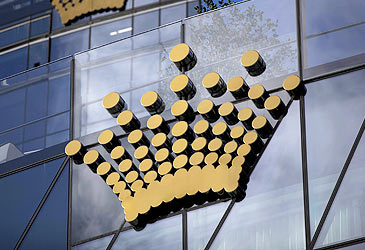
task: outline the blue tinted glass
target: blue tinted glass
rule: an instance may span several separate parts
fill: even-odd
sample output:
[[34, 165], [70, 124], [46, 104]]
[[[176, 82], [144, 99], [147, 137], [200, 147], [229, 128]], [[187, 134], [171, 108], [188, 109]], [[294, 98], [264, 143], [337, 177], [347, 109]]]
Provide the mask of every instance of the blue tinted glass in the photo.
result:
[[46, 147], [49, 147], [60, 143], [69, 140], [69, 130], [64, 130], [66, 131], [62, 131], [55, 134], [49, 135], [46, 138]]
[[44, 137], [46, 130], [46, 124], [45, 120], [41, 120], [43, 121], [36, 122], [31, 124], [24, 127], [24, 140], [27, 141], [35, 138]]
[[44, 41], [39, 43], [33, 44], [29, 46], [29, 60], [28, 67], [31, 68], [39, 66], [48, 62], [48, 41]]
[[[60, 16], [57, 10], [55, 9], [53, 9], [52, 20], [52, 30], [53, 30], [65, 27], [62, 23], [61, 20]], [[88, 16], [82, 18], [77, 20], [75, 23], [79, 23], [84, 22], [90, 20], [90, 17]]]
[[231, 201], [228, 201], [198, 209], [193, 211], [189, 211], [187, 215], [188, 235], [188, 249], [204, 249], [212, 235], [222, 217], [227, 209]]
[[47, 119], [47, 134], [50, 134], [58, 132], [65, 130], [69, 128], [69, 112], [67, 112], [62, 114], [61, 114]]
[[0, 55], [0, 79], [20, 72], [26, 70], [27, 64], [27, 55], [28, 47], [25, 47], [20, 49], [13, 51]]
[[32, 14], [38, 13], [43, 11], [48, 10], [52, 8], [51, 1], [49, 0], [31, 0], [32, 2]]
[[26, 23], [26, 24], [1, 32], [0, 33], [0, 47], [6, 46], [6, 45], [10, 44], [27, 39], [29, 34], [29, 23]]
[[[44, 17], [35, 21], [32, 21], [31, 24], [31, 36], [34, 36], [42, 34], [48, 33], [50, 28], [50, 16], [45, 16], [47, 17]], [[46, 0], [44, 0], [48, 2], [50, 1]]]
[[[17, 145], [23, 142], [23, 128], [21, 127], [22, 128], [15, 129], [5, 133], [0, 134], [0, 145], [11, 142], [12, 144]], [[18, 147], [19, 150], [22, 150], [20, 149], [22, 148]]]
[[133, 30], [133, 34], [137, 34], [143, 32], [157, 27], [159, 22], [159, 18], [158, 11], [155, 11], [151, 12], [134, 16]]
[[132, 27], [131, 22], [131, 18], [128, 18], [124, 19], [109, 23], [92, 27], [91, 32], [91, 47], [95, 47], [101, 45], [114, 41], [127, 37], [131, 36]]
[[71, 76], [68, 75], [64, 76], [49, 80], [49, 88], [48, 109], [48, 115], [50, 115], [62, 112], [69, 110], [70, 102], [70, 77]]
[[303, 2], [305, 6], [303, 9], [305, 12], [305, 32], [309, 35], [326, 31], [345, 26], [356, 23], [361, 22], [365, 20], [364, 12], [363, 11], [365, 8], [365, 2], [362, 0], [340, 0], [336, 1], [328, 0], [307, 0]]
[[47, 91], [48, 83], [46, 82], [39, 82], [41, 83], [34, 84], [27, 88], [26, 105], [26, 122], [30, 121], [44, 117], [46, 115], [46, 111], [47, 105], [46, 106], [47, 98]]
[[2, 199], [7, 202], [2, 202], [1, 208], [0, 219], [2, 222], [0, 225], [0, 232], [2, 236], [1, 245], [2, 249], [12, 249], [21, 235], [39, 203], [44, 195], [47, 189], [61, 165], [64, 159], [62, 158], [32, 168], [0, 179], [0, 191]]
[[72, 250], [102, 250], [107, 249], [107, 247], [113, 237], [113, 235], [112, 235], [99, 239], [78, 245], [74, 247], [72, 247]]
[[67, 249], [67, 229], [68, 207], [68, 176], [69, 170], [67, 164], [64, 169], [39, 213], [21, 245], [20, 249], [35, 249], [39, 250], [60, 249]]
[[154, 3], [158, 3], [160, 1], [156, 0], [134, 0], [134, 8], [140, 7], [146, 5]]
[[192, 16], [198, 14], [197, 10], [194, 8], [199, 6], [199, 1], [194, 1], [192, 2], [188, 2], [188, 16]]
[[161, 25], [163, 25], [174, 21], [181, 20], [186, 17], [186, 5], [184, 4], [176, 6], [167, 8], [165, 8], [161, 9]]
[[305, 249], [304, 209], [303, 200], [301, 154], [301, 144], [299, 104], [298, 101], [294, 101], [291, 106], [286, 117], [282, 121], [263, 154], [251, 176], [250, 181], [247, 185], [246, 198], [242, 201], [235, 204], [210, 249], [231, 249], [250, 250], [255, 249], [300, 250]]
[[8, 23], [30, 15], [30, 11], [31, 5], [30, 0], [15, 0], [13, 1], [1, 1], [0, 14], [1, 18], [0, 21], [0, 25]]
[[54, 60], [74, 54], [74, 53], [82, 51], [88, 49], [89, 39], [89, 29], [84, 29], [84, 30], [73, 33], [58, 37], [52, 39], [51, 44], [51, 60]]
[[43, 138], [39, 138], [34, 140], [24, 142], [23, 145], [23, 152], [25, 153], [29, 153], [43, 149], [45, 144], [45, 139]]
[[151, 249], [171, 249], [175, 250], [182, 249], [182, 215], [177, 215], [172, 217], [171, 217], [160, 220], [152, 224], [148, 224], [144, 229], [140, 231], [136, 231], [132, 229], [120, 233], [112, 248], [113, 249], [140, 250]]
[[365, 71], [363, 70], [324, 80], [307, 85], [308, 92], [305, 98], [306, 108], [306, 121], [308, 170], [311, 225], [312, 236], [317, 226], [343, 166], [349, 153], [365, 115], [365, 87], [364, 83]]
[[20, 89], [5, 93], [0, 96], [0, 116], [7, 119], [3, 119], [0, 123], [0, 132], [22, 124], [24, 123], [25, 103], [25, 89]]

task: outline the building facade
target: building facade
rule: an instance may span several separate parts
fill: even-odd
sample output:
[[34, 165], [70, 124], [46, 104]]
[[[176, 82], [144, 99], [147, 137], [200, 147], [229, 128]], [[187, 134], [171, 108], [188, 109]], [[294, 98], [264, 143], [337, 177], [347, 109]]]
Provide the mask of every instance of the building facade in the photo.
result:
[[[365, 47], [363, 40], [365, 32], [365, 3], [360, 0], [343, 1], [317, 0], [255, 0], [237, 3], [198, 15], [194, 7], [203, 5], [198, 1], [127, 1], [126, 10], [95, 14], [81, 19], [71, 26], [63, 27], [58, 14], [47, 1], [19, 0], [0, 3], [0, 86], [0, 188], [3, 199], [1, 210], [1, 249], [241, 249], [254, 250], [278, 249], [365, 249], [364, 178], [365, 174], [364, 105]], [[265, 146], [250, 177], [245, 199], [239, 202], [229, 199], [207, 203], [172, 213], [137, 232], [124, 219], [124, 213], [119, 201], [107, 185], [84, 164], [76, 165], [64, 153], [65, 144], [72, 139], [78, 139], [89, 149], [103, 149], [97, 144], [99, 132], [109, 128], [114, 132], [125, 146], [128, 137], [101, 105], [103, 97], [111, 92], [118, 92], [145, 128], [149, 115], [140, 103], [141, 95], [150, 90], [156, 91], [166, 103], [166, 109], [162, 114], [172, 127], [176, 122], [170, 111], [171, 105], [179, 99], [169, 88], [170, 82], [180, 72], [168, 58], [171, 48], [182, 42], [188, 44], [197, 56], [198, 64], [186, 73], [197, 88], [197, 95], [189, 102], [195, 111], [201, 100], [211, 97], [201, 83], [205, 75], [217, 71], [227, 83], [234, 76], [242, 76], [249, 85], [262, 84], [271, 95], [278, 95], [288, 108], [288, 114], [278, 121], [269, 119], [275, 131], [270, 138], [264, 140]], [[257, 50], [266, 62], [266, 71], [258, 77], [251, 77], [240, 63], [240, 58], [247, 50]], [[282, 87], [283, 80], [292, 73], [300, 76], [308, 92], [298, 100], [292, 100]], [[246, 98], [236, 100], [228, 92], [221, 97], [212, 99], [216, 105], [232, 101], [238, 110], [249, 106], [258, 115], [270, 116], [267, 111], [258, 109]], [[151, 140], [153, 134], [148, 131], [145, 135]], [[103, 157], [111, 161], [110, 156], [104, 152]], [[192, 125], [203, 118], [198, 115]]]

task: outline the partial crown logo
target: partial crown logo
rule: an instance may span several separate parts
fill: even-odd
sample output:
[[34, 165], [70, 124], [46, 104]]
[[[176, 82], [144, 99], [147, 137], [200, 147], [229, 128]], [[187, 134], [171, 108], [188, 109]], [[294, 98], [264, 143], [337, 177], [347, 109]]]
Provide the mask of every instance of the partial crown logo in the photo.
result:
[[62, 23], [65, 25], [68, 25], [80, 18], [84, 16], [93, 14], [99, 12], [110, 10], [123, 9], [125, 6], [126, 0], [51, 0], [52, 5], [53, 5], [60, 15]]
[[[77, 164], [85, 163], [92, 171], [100, 176], [120, 200], [125, 214], [125, 219], [137, 230], [143, 229], [147, 223], [151, 223], [162, 217], [185, 208], [220, 199], [234, 199], [239, 202], [244, 199], [250, 175], [265, 145], [263, 140], [271, 137], [275, 131], [267, 118], [262, 115], [256, 116], [254, 110], [246, 107], [239, 111], [233, 102], [243, 99], [250, 99], [258, 109], [266, 109], [275, 121], [281, 119], [287, 114], [287, 107], [279, 96], [269, 94], [263, 86], [259, 84], [249, 87], [241, 76], [232, 77], [227, 84], [217, 72], [211, 72], [203, 78], [202, 83], [213, 99], [207, 99], [200, 102], [196, 112], [189, 103], [197, 91], [193, 82], [185, 73], [196, 65], [197, 59], [191, 48], [185, 43], [174, 46], [170, 53], [170, 59], [182, 73], [171, 81], [170, 88], [180, 99], [171, 106], [171, 113], [176, 119], [167, 122], [161, 114], [165, 109], [165, 102], [156, 91], [149, 91], [142, 96], [141, 104], [151, 115], [147, 122], [147, 128], [141, 128], [141, 123], [129, 108], [119, 93], [113, 92], [104, 97], [103, 106], [117, 121], [119, 125], [128, 135], [128, 142], [134, 149], [134, 153], [128, 151], [111, 129], [101, 132], [98, 138], [99, 143], [118, 166], [118, 171], [96, 150], [89, 150], [78, 140], [70, 141], [65, 149], [66, 154]], [[257, 51], [248, 51], [241, 58], [241, 63], [251, 76], [258, 76], [266, 70], [266, 63]], [[284, 80], [283, 87], [294, 100], [307, 93], [305, 87], [298, 76], [292, 75]], [[224, 95], [228, 90], [233, 97], [233, 101], [217, 105], [213, 100]], [[146, 137], [146, 129], [152, 131], [153, 138]]]

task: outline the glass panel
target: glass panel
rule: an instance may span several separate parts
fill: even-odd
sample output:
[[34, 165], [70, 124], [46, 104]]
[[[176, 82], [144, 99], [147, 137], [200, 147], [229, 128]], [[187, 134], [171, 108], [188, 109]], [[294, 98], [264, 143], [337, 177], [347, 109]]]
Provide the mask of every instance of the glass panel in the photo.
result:
[[[271, 79], [267, 86], [268, 89], [275, 88], [282, 85], [282, 80], [281, 76], [297, 71], [297, 59], [296, 34], [295, 1], [287, 0], [280, 1], [270, 0], [264, 0], [260, 1], [250, 1], [208, 13], [185, 21], [185, 41], [192, 49], [197, 56], [198, 62], [194, 69], [187, 73], [193, 82], [200, 83], [206, 74], [213, 71], [219, 73], [226, 82], [233, 76], [241, 76], [245, 78], [249, 85], [262, 82], [265, 80]], [[257, 77], [250, 77], [240, 63], [241, 56], [248, 50], [258, 50], [262, 56], [266, 63], [266, 71], [261, 75]]]
[[1, 2], [0, 13], [1, 18], [0, 21], [0, 25], [1, 25], [12, 22], [12, 21], [17, 20], [30, 15], [30, 9], [31, 5], [30, 0], [15, 0], [13, 1], [3, 1]]
[[311, 224], [312, 236], [318, 224], [333, 188], [352, 146], [362, 122], [364, 118], [365, 110], [364, 100], [365, 96], [365, 85], [362, 83], [365, 76], [365, 71], [359, 71], [328, 79], [307, 85], [308, 91], [306, 98], [306, 116], [308, 167], [309, 189]]
[[28, 68], [38, 67], [39, 66], [48, 62], [48, 40], [46, 41], [30, 45], [29, 48], [29, 57]]
[[47, 10], [52, 9], [51, 1], [47, 0], [32, 0], [32, 14], [41, 12]]
[[[97, 175], [92, 172], [85, 164], [81, 165], [76, 165], [74, 164], [72, 168], [73, 173], [72, 192], [72, 220], [71, 239], [73, 243], [93, 237], [116, 230], [120, 227], [121, 223], [124, 218], [124, 214], [121, 203], [108, 185]], [[113, 161], [105, 155], [104, 158], [110, 162]], [[100, 148], [97, 148], [99, 152], [103, 152]]]
[[[50, 26], [50, 16], [47, 16], [42, 18], [31, 22], [31, 36], [37, 36], [35, 35], [45, 34], [49, 32]], [[50, 1], [45, 0], [48, 2]]]
[[69, 75], [65, 75], [60, 77], [54, 78], [49, 80], [49, 84], [48, 95], [49, 93], [48, 102], [48, 115], [51, 115], [69, 110], [70, 108], [70, 77]]
[[[159, 13], [158, 11], [155, 11], [151, 12], [134, 16], [133, 30], [133, 34], [137, 34], [154, 28], [158, 27], [159, 23]], [[145, 2], [145, 0], [142, 1]]]
[[160, 220], [152, 224], [148, 224], [144, 229], [140, 231], [136, 231], [132, 229], [120, 233], [112, 248], [113, 249], [140, 250], [144, 250], [147, 246], [149, 250], [161, 249], [166, 250], [173, 249], [175, 250], [182, 249], [182, 217], [180, 214], [178, 215]]
[[101, 103], [104, 96], [113, 91], [119, 92], [128, 104], [130, 109], [139, 117], [146, 116], [147, 113], [140, 104], [140, 99], [143, 94], [153, 88], [157, 90], [164, 99], [168, 108], [177, 98], [174, 94], [166, 89], [173, 76], [177, 75], [178, 71], [168, 58], [168, 54], [173, 45], [179, 44], [180, 38], [180, 23], [172, 25], [116, 42], [112, 44], [83, 53], [76, 56], [76, 78], [75, 105], [75, 137], [83, 136], [100, 130], [117, 125], [116, 120], [112, 118], [108, 112], [102, 107]]
[[[61, 20], [60, 16], [57, 10], [55, 9], [53, 9], [52, 16], [52, 30], [54, 30], [65, 27], [62, 23]], [[90, 19], [90, 17], [88, 16], [86, 16], [79, 19], [74, 23], [73, 24], [89, 21]]]
[[23, 89], [18, 89], [1, 95], [0, 102], [0, 113], [1, 117], [5, 117], [8, 119], [3, 119], [0, 125], [0, 131], [2, 132], [13, 127], [20, 125], [25, 122], [25, 88], [21, 88]]
[[319, 33], [360, 22], [365, 21], [365, 17], [362, 10], [365, 9], [365, 2], [361, 0], [342, 0], [338, 1], [326, 0], [304, 0], [304, 6], [303, 11], [306, 13], [302, 16], [305, 16], [305, 33], [308, 35]]
[[160, 1], [156, 0], [134, 0], [134, 8], [135, 8], [145, 5], [154, 3], [158, 3]]
[[113, 235], [112, 235], [99, 239], [85, 243], [72, 247], [72, 250], [102, 250], [107, 249], [108, 244], [109, 244], [113, 237]]
[[193, 2], [188, 2], [188, 16], [190, 16], [197, 15], [198, 13], [196, 9], [194, 8], [198, 6], [199, 6], [199, 1], [191, 1]]
[[10, 44], [27, 39], [29, 35], [29, 23], [26, 23], [26, 24], [4, 31], [0, 31], [0, 47], [3, 47]]
[[188, 247], [191, 249], [200, 250], [204, 249], [212, 235], [222, 217], [227, 209], [231, 201], [226, 201], [228, 202], [224, 202], [199, 209], [193, 211], [189, 211], [187, 214]]
[[42, 249], [46, 250], [51, 249], [67, 249], [67, 229], [68, 207], [68, 183], [69, 169], [67, 164], [62, 173], [57, 181], [45, 203], [36, 218], [20, 247], [20, 249], [36, 249], [40, 250]]
[[26, 122], [35, 120], [45, 116], [46, 115], [47, 91], [48, 86], [48, 82], [42, 82], [31, 85], [27, 88], [26, 103]]
[[365, 230], [364, 226], [365, 218], [365, 186], [364, 182], [365, 174], [365, 136], [363, 134], [342, 183], [322, 229], [318, 239], [315, 245], [318, 247], [361, 237], [365, 236]]
[[361, 243], [361, 244], [354, 245], [346, 247], [340, 248], [340, 250], [361, 250], [365, 249], [365, 243]]
[[69, 128], [69, 112], [68, 112], [61, 114], [47, 119], [47, 134], [50, 134], [58, 132]]
[[306, 51], [304, 61], [305, 59], [305, 78], [311, 77], [332, 71], [342, 68], [347, 68], [351, 66], [356, 65], [365, 61], [365, 45], [360, 41], [363, 39], [363, 35], [365, 31], [365, 24], [357, 25], [349, 28], [336, 31], [317, 36], [309, 37], [306, 39], [305, 44]]
[[84, 29], [84, 30], [76, 32], [62, 36], [54, 38], [52, 38], [51, 45], [51, 61], [54, 60], [74, 54], [74, 53], [82, 51], [88, 49], [89, 39], [89, 29]]
[[160, 25], [162, 25], [179, 20], [180, 20], [186, 17], [186, 4], [180, 4], [182, 5], [172, 6], [174, 7], [165, 8], [161, 9], [161, 21]]
[[302, 185], [301, 146], [299, 103], [295, 100], [291, 106], [286, 117], [282, 121], [252, 174], [248, 185], [246, 198], [242, 201], [235, 204], [233, 208], [210, 249], [245, 249], [249, 250], [256, 249], [278, 249], [282, 250], [289, 249], [305, 249], [304, 209]]
[[0, 219], [2, 222], [0, 225], [0, 232], [2, 236], [2, 239], [7, 239], [1, 241], [1, 247], [4, 249], [11, 249], [15, 247], [17, 241], [23, 232], [26, 226], [38, 205], [61, 165], [64, 159], [65, 158], [61, 158], [32, 168], [6, 177], [0, 178], [0, 191], [2, 199], [7, 202], [2, 202], [1, 208]]
[[111, 42], [124, 38], [131, 36], [132, 30], [131, 18], [128, 18], [124, 19], [109, 23], [92, 27], [91, 30], [91, 46], [92, 48]]
[[[27, 66], [27, 57], [28, 47], [24, 47], [4, 54], [0, 54], [0, 69], [1, 67], [0, 75], [0, 79], [1, 79], [6, 77], [20, 72], [26, 70]], [[4, 85], [3, 81], [0, 85]]]

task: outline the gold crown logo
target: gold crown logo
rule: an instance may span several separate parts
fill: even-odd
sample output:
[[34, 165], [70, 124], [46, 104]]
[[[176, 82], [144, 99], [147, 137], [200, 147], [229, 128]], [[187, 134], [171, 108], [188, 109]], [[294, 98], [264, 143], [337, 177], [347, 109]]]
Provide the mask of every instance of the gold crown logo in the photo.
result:
[[[163, 99], [154, 91], [149, 91], [142, 96], [141, 103], [151, 115], [147, 122], [147, 127], [154, 135], [151, 142], [141, 128], [141, 124], [132, 111], [128, 110], [127, 105], [119, 93], [113, 92], [104, 97], [103, 106], [113, 117], [117, 118], [117, 122], [128, 135], [128, 141], [135, 149], [133, 155], [128, 152], [113, 131], [105, 130], [98, 136], [98, 141], [118, 165], [119, 172], [96, 150], [89, 150], [77, 140], [70, 141], [65, 149], [66, 154], [71, 157], [76, 164], [86, 163], [92, 171], [100, 176], [118, 197], [124, 210], [126, 221], [130, 222], [136, 230], [141, 230], [149, 223], [173, 211], [219, 199], [235, 198], [237, 202], [244, 199], [249, 177], [264, 147], [263, 139], [270, 138], [275, 130], [265, 116], [256, 116], [252, 108], [243, 108], [239, 112], [231, 101], [217, 106], [210, 98], [200, 102], [195, 112], [188, 102], [196, 95], [196, 88], [194, 84], [184, 72], [193, 68], [197, 62], [195, 54], [187, 44], [182, 43], [173, 47], [170, 53], [170, 59], [182, 73], [171, 80], [170, 89], [181, 99], [172, 105], [171, 112], [177, 121], [170, 130], [170, 124], [160, 114], [166, 109]], [[226, 84], [218, 72], [211, 72], [204, 77], [202, 83], [213, 98], [222, 97], [228, 90], [236, 100], [248, 97], [258, 109], [266, 109], [274, 120], [280, 120], [287, 114], [287, 108], [279, 96], [269, 94], [263, 86], [259, 84], [249, 87], [242, 77], [233, 77]], [[266, 70], [266, 63], [257, 51], [248, 51], [241, 58], [241, 63], [251, 76], [258, 76]], [[305, 87], [298, 76], [292, 75], [284, 80], [283, 87], [294, 100], [307, 93]], [[191, 125], [199, 114], [203, 118], [196, 122], [192, 129]], [[218, 121], [221, 116], [223, 121]], [[240, 121], [243, 125], [237, 125]]]
[[97, 12], [104, 11], [112, 9], [123, 9], [125, 5], [126, 1], [124, 0], [52, 0], [51, 3], [59, 13], [63, 24], [67, 25], [76, 20], [82, 16], [86, 15], [90, 15]]

